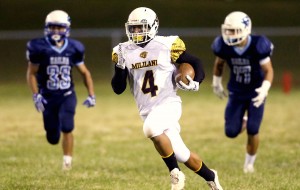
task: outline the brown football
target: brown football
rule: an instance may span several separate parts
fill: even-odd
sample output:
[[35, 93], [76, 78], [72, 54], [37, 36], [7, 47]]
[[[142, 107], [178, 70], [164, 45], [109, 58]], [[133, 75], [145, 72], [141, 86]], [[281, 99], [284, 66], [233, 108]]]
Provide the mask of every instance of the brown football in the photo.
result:
[[193, 67], [188, 63], [182, 63], [180, 64], [179, 64], [175, 73], [175, 81], [178, 82], [181, 80], [184, 83], [188, 85], [189, 82], [187, 78], [186, 79], [186, 75], [189, 75], [193, 80], [195, 76], [195, 73]]

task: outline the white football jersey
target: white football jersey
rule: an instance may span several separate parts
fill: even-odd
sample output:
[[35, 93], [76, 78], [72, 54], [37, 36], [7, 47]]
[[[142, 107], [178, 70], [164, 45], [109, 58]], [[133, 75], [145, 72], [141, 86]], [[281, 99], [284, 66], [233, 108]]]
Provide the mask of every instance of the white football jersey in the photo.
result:
[[178, 58], [185, 50], [185, 45], [181, 39], [177, 36], [157, 36], [152, 40], [143, 48], [138, 46], [130, 41], [120, 44], [113, 48], [113, 61], [117, 62], [118, 57], [123, 57], [127, 69], [129, 74], [128, 77], [131, 91], [135, 99], [140, 115], [145, 117], [154, 108], [159, 105], [170, 102], [175, 102], [173, 101], [181, 102], [181, 98], [176, 94], [177, 90], [173, 74], [176, 68], [174, 64]]

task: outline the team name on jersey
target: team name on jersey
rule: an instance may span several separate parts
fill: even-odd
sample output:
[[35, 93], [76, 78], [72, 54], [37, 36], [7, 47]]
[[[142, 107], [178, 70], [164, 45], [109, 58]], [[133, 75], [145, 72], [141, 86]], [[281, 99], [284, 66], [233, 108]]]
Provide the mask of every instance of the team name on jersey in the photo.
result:
[[157, 60], [152, 60], [150, 61], [141, 62], [133, 64], [132, 65], [132, 69], [137, 69], [145, 67], [157, 66]]
[[50, 57], [50, 64], [61, 65], [69, 65], [69, 57]]
[[250, 63], [249, 59], [239, 58], [232, 58], [231, 60], [233, 65], [250, 65]]

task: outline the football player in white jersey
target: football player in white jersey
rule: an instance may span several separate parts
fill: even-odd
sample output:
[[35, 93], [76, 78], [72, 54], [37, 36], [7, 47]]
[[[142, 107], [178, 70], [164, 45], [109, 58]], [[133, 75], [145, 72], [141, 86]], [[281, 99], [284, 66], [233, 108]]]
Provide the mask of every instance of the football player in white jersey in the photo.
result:
[[[135, 99], [141, 117], [144, 122], [143, 126], [143, 130], [146, 137], [152, 140], [156, 149], [164, 161], [168, 168], [170, 173], [172, 190], [184, 189], [185, 176], [180, 169], [177, 161], [184, 163], [187, 167], [206, 180], [211, 190], [222, 189], [218, 180], [217, 172], [208, 168], [199, 157], [196, 153], [190, 151], [184, 143], [180, 135], [180, 126], [179, 121], [182, 112], [181, 105], [181, 99], [176, 93], [178, 88], [187, 91], [198, 91], [200, 84], [205, 77], [202, 65], [199, 59], [187, 53], [184, 42], [177, 36], [158, 36], [157, 33], [159, 25], [158, 17], [154, 11], [145, 7], [140, 7], [133, 10], [130, 14], [128, 20], [125, 25], [128, 41], [120, 44], [113, 48], [112, 59], [115, 64], [115, 73], [112, 79], [111, 84], [113, 89], [116, 94], [120, 94], [124, 92], [126, 88], [128, 79], [131, 91]], [[176, 68], [175, 63], [178, 64], [186, 62], [190, 63], [195, 71], [195, 75], [194, 80], [187, 76], [190, 84], [187, 85], [181, 82], [176, 83], [173, 74]]]

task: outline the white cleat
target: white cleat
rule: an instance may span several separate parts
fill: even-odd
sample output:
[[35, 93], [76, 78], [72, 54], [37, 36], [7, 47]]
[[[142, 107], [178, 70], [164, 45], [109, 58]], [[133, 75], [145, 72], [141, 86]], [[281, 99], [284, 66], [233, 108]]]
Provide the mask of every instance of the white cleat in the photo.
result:
[[180, 172], [178, 168], [174, 168], [170, 173], [171, 179], [171, 190], [182, 190], [184, 189], [185, 181], [185, 176], [181, 170]]
[[219, 181], [217, 173], [217, 171], [213, 170], [210, 171], [214, 172], [215, 176], [215, 177], [214, 181], [207, 181], [208, 186], [212, 189], [210, 190], [223, 190], [223, 189], [220, 184]]
[[72, 165], [71, 162], [66, 162], [64, 161], [63, 163], [62, 170], [67, 171], [72, 169]]
[[245, 174], [246, 173], [253, 173], [254, 171], [254, 166], [252, 164], [248, 164], [246, 165], [245, 165], [243, 170]]

